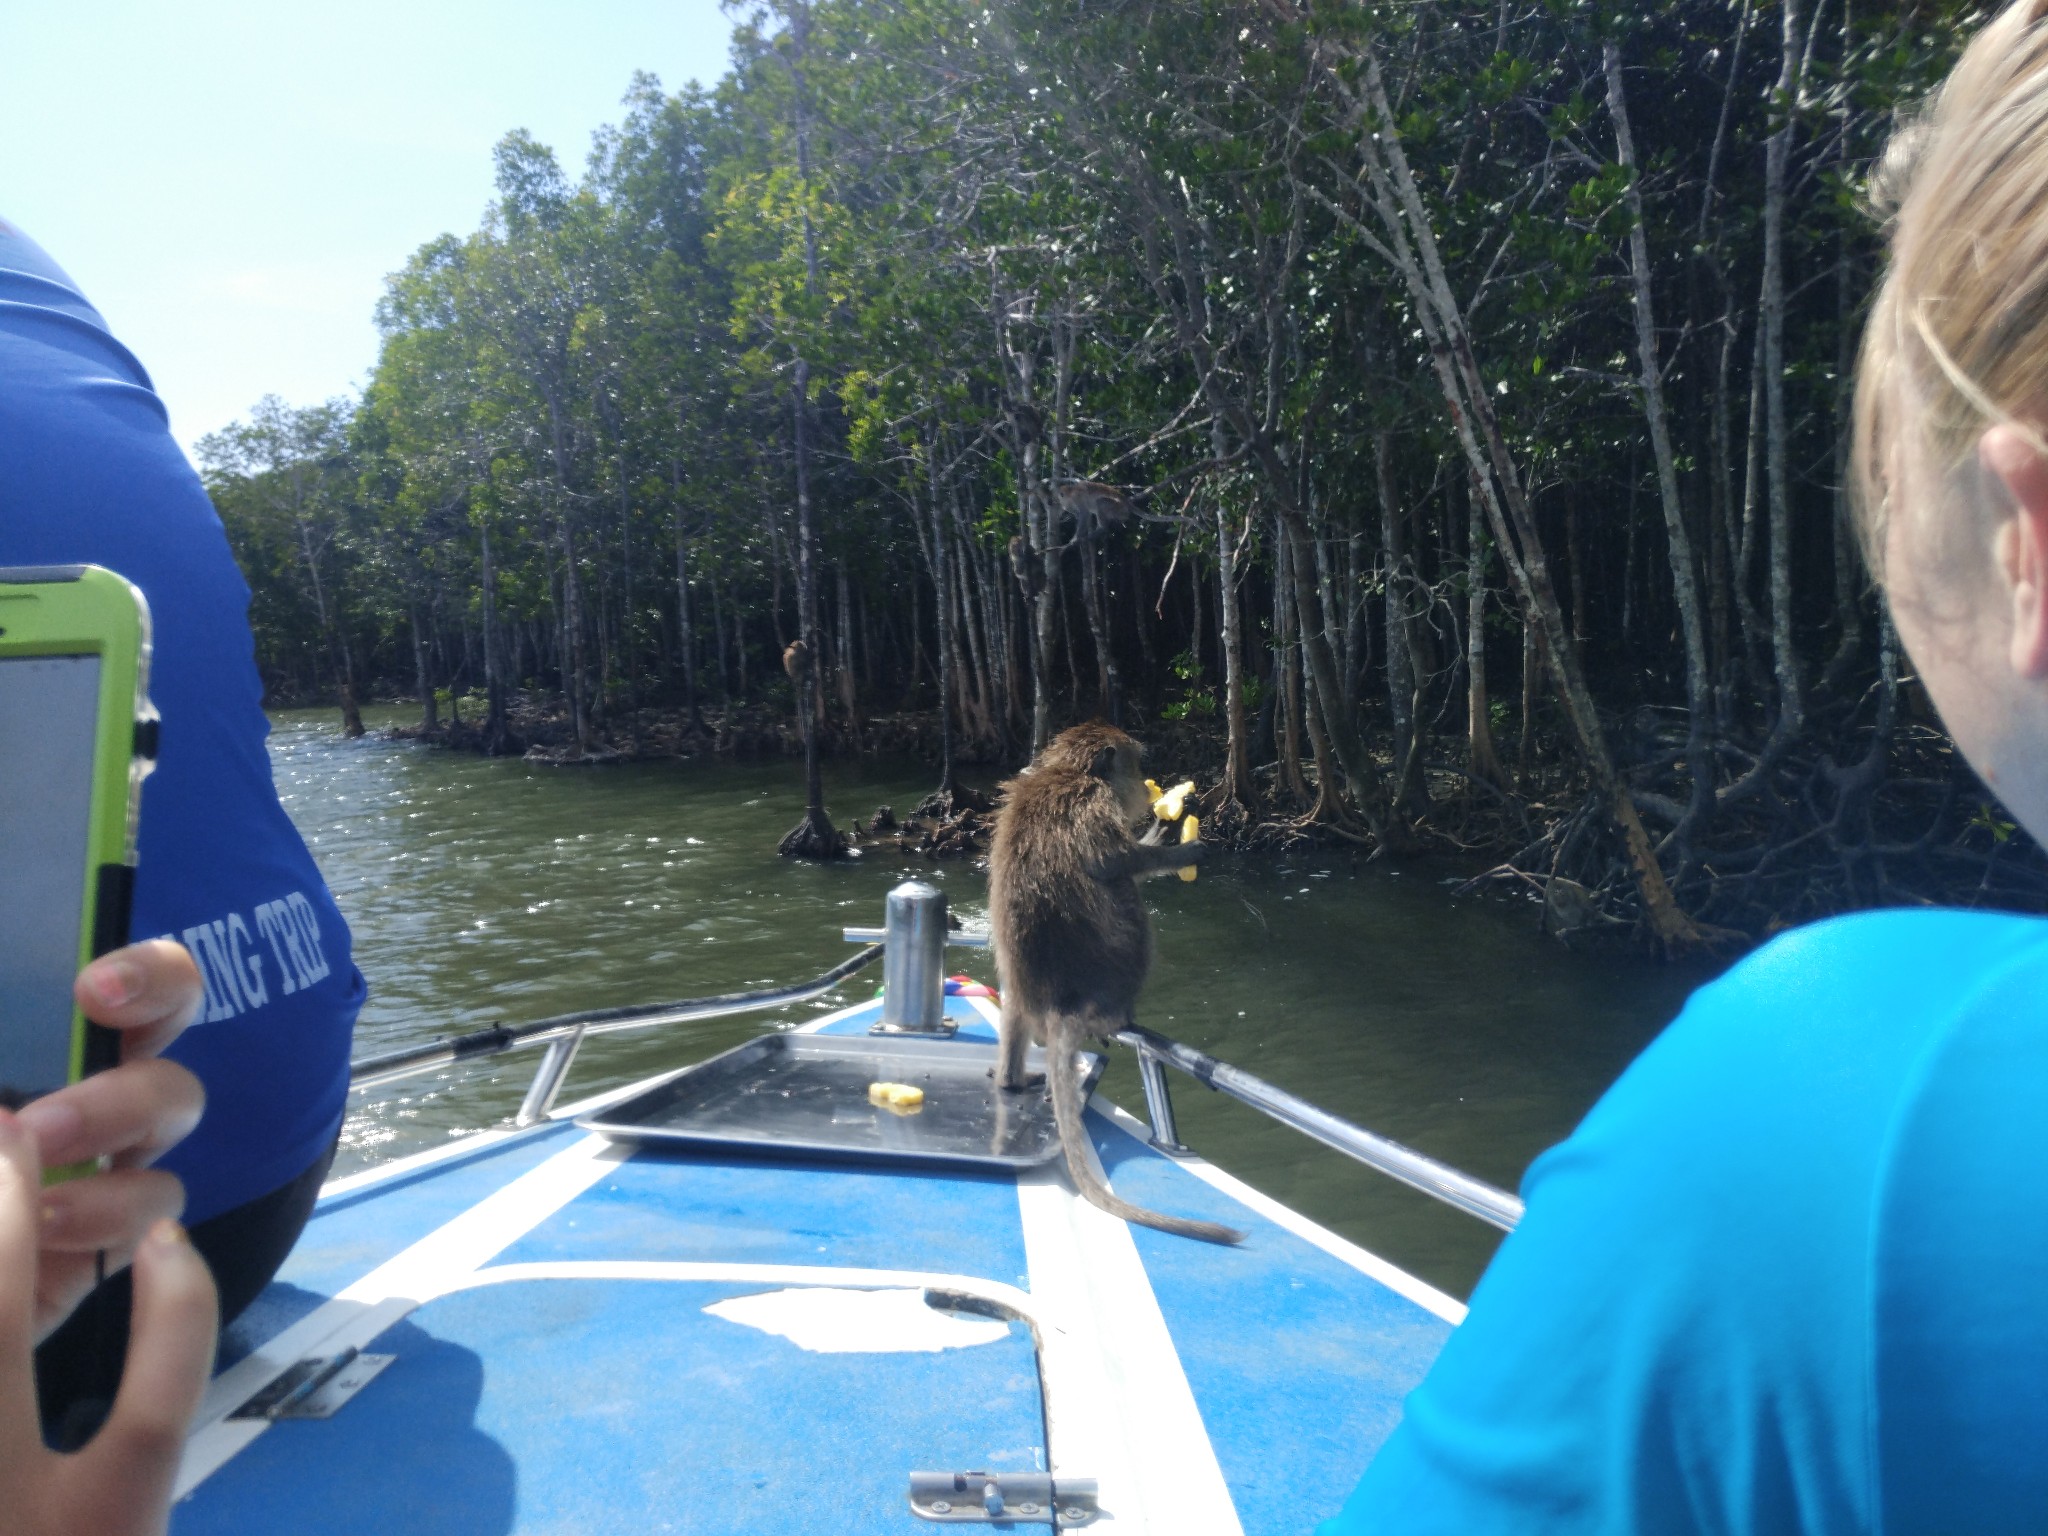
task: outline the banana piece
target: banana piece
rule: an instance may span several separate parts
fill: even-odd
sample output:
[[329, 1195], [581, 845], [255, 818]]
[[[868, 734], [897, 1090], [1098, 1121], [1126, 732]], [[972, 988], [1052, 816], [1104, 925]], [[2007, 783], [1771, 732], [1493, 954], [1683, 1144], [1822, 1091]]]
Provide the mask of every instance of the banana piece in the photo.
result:
[[[1153, 812], [1161, 821], [1172, 822], [1181, 819], [1186, 798], [1194, 789], [1193, 781], [1184, 781], [1171, 789], [1154, 795]], [[1156, 785], [1147, 780], [1148, 788], [1156, 790]]]
[[[1190, 813], [1182, 823], [1180, 838], [1182, 845], [1196, 842], [1199, 837], [1199, 818]], [[1180, 868], [1177, 872], [1180, 879], [1184, 882], [1192, 882], [1197, 878], [1198, 866], [1188, 865]]]
[[915, 1114], [921, 1109], [925, 1096], [922, 1089], [913, 1085], [888, 1082], [870, 1083], [868, 1094], [871, 1103], [899, 1114]]

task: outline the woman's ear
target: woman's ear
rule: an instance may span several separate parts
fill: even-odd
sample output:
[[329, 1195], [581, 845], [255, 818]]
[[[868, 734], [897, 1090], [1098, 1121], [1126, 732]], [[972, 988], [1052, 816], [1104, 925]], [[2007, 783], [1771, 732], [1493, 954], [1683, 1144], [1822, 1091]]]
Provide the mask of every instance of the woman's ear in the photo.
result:
[[1987, 429], [1979, 441], [1980, 464], [2000, 481], [2013, 501], [2014, 513], [1999, 529], [1994, 554], [2007, 588], [2013, 625], [2009, 658], [2016, 675], [2033, 680], [2048, 678], [2048, 457], [2036, 436], [2015, 425], [2002, 422]]

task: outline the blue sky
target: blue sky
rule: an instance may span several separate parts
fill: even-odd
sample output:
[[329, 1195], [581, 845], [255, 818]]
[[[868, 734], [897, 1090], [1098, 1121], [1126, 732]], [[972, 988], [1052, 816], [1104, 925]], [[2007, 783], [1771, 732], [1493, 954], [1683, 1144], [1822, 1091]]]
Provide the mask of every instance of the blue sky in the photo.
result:
[[33, 236], [66, 268], [151, 371], [185, 445], [239, 417], [267, 391], [304, 405], [353, 388], [375, 360], [373, 309], [384, 276], [435, 234], [474, 229], [491, 194], [490, 146], [519, 126], [552, 146], [572, 177], [581, 170], [594, 128], [615, 120], [633, 70], [650, 69], [671, 91], [693, 77], [709, 84], [724, 72], [730, 24], [715, 0], [337, 0], [75, 0], [70, 5], [0, 0], [0, 213]]

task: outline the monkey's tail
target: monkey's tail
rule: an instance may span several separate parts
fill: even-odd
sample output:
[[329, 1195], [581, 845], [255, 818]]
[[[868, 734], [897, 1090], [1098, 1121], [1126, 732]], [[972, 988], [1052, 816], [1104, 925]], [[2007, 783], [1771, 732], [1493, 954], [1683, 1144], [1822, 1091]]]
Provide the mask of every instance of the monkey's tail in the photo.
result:
[[1074, 1066], [1075, 1053], [1070, 1030], [1056, 1028], [1048, 1032], [1048, 1085], [1068, 1169], [1077, 1188], [1090, 1203], [1121, 1219], [1172, 1234], [1220, 1244], [1242, 1243], [1247, 1233], [1214, 1223], [1170, 1216], [1132, 1204], [1116, 1195], [1097, 1174], [1094, 1164], [1087, 1155], [1087, 1133], [1084, 1120], [1081, 1082]]

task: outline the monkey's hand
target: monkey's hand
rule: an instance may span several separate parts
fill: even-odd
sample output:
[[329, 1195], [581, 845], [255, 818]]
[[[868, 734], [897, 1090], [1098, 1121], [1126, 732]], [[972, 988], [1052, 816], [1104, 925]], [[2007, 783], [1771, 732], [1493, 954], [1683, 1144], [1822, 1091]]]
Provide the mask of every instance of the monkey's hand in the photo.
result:
[[1125, 878], [1136, 879], [1147, 878], [1197, 863], [1205, 855], [1205, 845], [1198, 843], [1183, 845], [1151, 845], [1133, 842], [1129, 847], [1111, 856], [1088, 872], [1095, 878], [1106, 882]]

